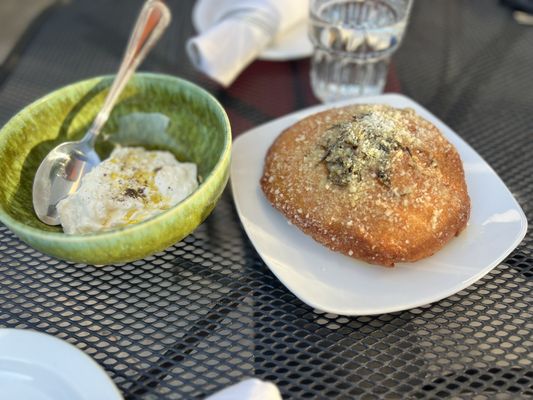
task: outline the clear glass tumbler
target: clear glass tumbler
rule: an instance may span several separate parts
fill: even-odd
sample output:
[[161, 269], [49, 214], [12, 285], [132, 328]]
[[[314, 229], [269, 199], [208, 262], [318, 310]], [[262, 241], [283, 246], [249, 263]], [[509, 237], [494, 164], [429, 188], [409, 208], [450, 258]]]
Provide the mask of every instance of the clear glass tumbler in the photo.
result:
[[311, 84], [315, 95], [323, 102], [328, 102], [365, 95], [374, 95], [382, 93], [385, 83], [390, 57], [398, 49], [404, 33], [413, 0], [310, 0], [310, 18], [309, 35], [314, 47], [311, 68]]

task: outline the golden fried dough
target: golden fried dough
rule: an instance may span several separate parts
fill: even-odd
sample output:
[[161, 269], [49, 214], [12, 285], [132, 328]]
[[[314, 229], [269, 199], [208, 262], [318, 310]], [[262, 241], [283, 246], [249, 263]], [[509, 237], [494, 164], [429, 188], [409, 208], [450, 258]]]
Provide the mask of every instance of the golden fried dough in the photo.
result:
[[266, 156], [263, 174], [260, 183], [263, 191], [270, 203], [292, 223], [319, 242], [331, 249], [371, 263], [392, 266], [397, 262], [415, 261], [433, 254], [464, 229], [469, 218], [470, 206], [461, 160], [456, 150], [441, 134], [437, 128], [410, 109], [397, 109], [384, 105], [352, 105], [315, 114], [300, 121], [282, 132], [271, 146]]

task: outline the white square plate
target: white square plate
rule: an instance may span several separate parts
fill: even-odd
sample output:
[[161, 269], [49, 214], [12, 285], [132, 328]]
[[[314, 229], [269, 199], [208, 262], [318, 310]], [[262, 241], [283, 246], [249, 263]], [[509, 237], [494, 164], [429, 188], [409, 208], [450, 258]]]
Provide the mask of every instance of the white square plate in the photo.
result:
[[[367, 315], [399, 311], [427, 304], [447, 297], [467, 287], [482, 277], [498, 264], [522, 241], [527, 229], [527, 220], [521, 208], [503, 182], [486, 162], [452, 130], [428, 111], [412, 100], [400, 95], [389, 94], [312, 107], [283, 117], [253, 129], [236, 139], [233, 146], [231, 173], [231, 185], [238, 214], [251, 241], [266, 264], [282, 283], [305, 303], [319, 310], [342, 315]], [[265, 198], [259, 185], [265, 155], [272, 142], [284, 129], [309, 115], [333, 107], [352, 103], [382, 103], [401, 108], [409, 107], [438, 127], [444, 135], [457, 149], [463, 162], [472, 207], [470, 220], [466, 229], [433, 256], [414, 263], [401, 263], [392, 269], [368, 264], [329, 250], [290, 224]]]

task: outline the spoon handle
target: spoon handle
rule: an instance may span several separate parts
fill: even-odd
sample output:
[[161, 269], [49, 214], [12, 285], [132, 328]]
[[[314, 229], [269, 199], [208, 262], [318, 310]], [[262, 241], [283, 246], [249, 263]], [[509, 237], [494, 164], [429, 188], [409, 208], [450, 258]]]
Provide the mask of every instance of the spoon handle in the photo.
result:
[[148, 0], [143, 7], [140, 13], [131, 36], [121, 64], [118, 72], [106, 98], [103, 106], [97, 115], [91, 127], [88, 131], [83, 139], [84, 142], [93, 143], [103, 126], [107, 121], [110, 113], [123, 89], [138, 66], [158, 40], [170, 22], [171, 18], [170, 12], [166, 5], [160, 0]]

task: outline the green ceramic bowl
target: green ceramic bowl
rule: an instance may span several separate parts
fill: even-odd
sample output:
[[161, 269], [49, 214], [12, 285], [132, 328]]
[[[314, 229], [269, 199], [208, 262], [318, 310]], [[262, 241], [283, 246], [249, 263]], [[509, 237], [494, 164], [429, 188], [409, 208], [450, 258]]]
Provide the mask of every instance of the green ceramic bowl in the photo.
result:
[[52, 148], [65, 141], [79, 139], [86, 131], [102, 104], [113, 77], [100, 77], [76, 83], [53, 92], [22, 110], [0, 130], [0, 167], [3, 176], [0, 180], [0, 220], [25, 242], [44, 253], [69, 261], [93, 264], [111, 264], [136, 260], [165, 249], [191, 233], [212, 211], [228, 180], [231, 148], [231, 129], [226, 113], [214, 97], [194, 84], [174, 77], [156, 74], [140, 73], [133, 77], [121, 96], [99, 139], [96, 150], [104, 159], [112, 149], [111, 141], [127, 145], [141, 145], [149, 149], [169, 150], [181, 161], [191, 161], [197, 164], [201, 183], [196, 191], [176, 206], [148, 220], [112, 231], [83, 235], [65, 235], [58, 226], [49, 226], [40, 222], [34, 213], [32, 203], [32, 186], [34, 175], [41, 161]]

